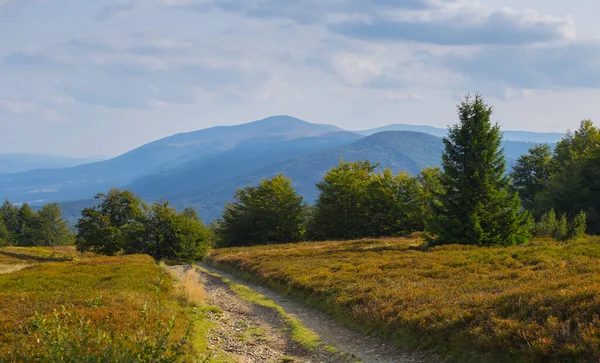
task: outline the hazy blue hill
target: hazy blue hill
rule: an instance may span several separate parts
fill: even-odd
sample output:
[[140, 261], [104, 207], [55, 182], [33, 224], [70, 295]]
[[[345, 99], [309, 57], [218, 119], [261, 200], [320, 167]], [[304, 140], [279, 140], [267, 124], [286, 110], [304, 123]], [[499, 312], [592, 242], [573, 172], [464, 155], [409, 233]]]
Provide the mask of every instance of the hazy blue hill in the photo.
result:
[[360, 135], [347, 132], [335, 132], [308, 138], [303, 138], [286, 141], [277, 141], [257, 143], [255, 141], [242, 143], [234, 149], [199, 157], [191, 161], [181, 164], [174, 168], [141, 178], [126, 187], [145, 197], [161, 197], [173, 191], [180, 193], [197, 190], [215, 183], [239, 176], [244, 176], [248, 173], [277, 162], [312, 153], [351, 142], [361, 138]]
[[0, 176], [0, 196], [9, 198], [15, 202], [56, 200], [61, 201], [88, 198], [98, 192], [114, 186], [123, 186], [145, 176], [162, 172], [193, 160], [213, 154], [233, 150], [239, 147], [251, 148], [274, 143], [317, 136], [342, 130], [334, 126], [309, 123], [289, 116], [275, 116], [254, 122], [232, 126], [222, 126], [191, 132], [178, 134], [149, 143], [117, 157], [105, 161], [69, 168], [37, 170]]
[[[172, 194], [163, 197], [172, 201], [179, 207], [183, 207], [191, 205], [198, 209], [202, 217], [207, 220], [219, 217], [226, 202], [230, 201], [236, 189], [243, 186], [256, 184], [264, 177], [272, 177], [278, 173], [282, 173], [291, 178], [296, 189], [310, 204], [318, 195], [314, 184], [319, 181], [327, 170], [338, 163], [341, 158], [347, 161], [366, 160], [380, 163], [380, 168], [390, 168], [396, 172], [404, 170], [414, 174], [427, 166], [439, 166], [441, 162], [441, 153], [443, 149], [442, 139], [425, 133], [406, 131], [390, 131], [375, 134], [345, 145], [340, 146], [274, 163], [251, 171], [227, 181], [216, 183], [192, 190], [177, 191], [174, 189]], [[517, 157], [526, 152], [535, 143], [505, 141], [503, 145], [509, 166], [513, 164]]]
[[100, 157], [76, 158], [48, 155], [26, 154], [12, 154], [0, 154], [0, 174], [16, 173], [38, 169], [59, 168], [73, 167], [78, 165], [101, 161], [105, 158]]
[[[556, 143], [566, 134], [562, 133], [542, 133], [526, 131], [504, 131], [504, 139], [510, 141], [514, 141], [540, 143]], [[424, 125], [393, 124], [387, 126], [356, 132], [363, 135], [370, 135], [384, 131], [410, 131], [421, 132], [440, 137], [446, 136], [447, 132], [447, 128], [440, 128]]]
[[180, 207], [191, 205], [198, 209], [202, 217], [207, 220], [220, 216], [225, 203], [231, 200], [234, 192], [237, 188], [257, 183], [264, 177], [271, 177], [279, 173], [283, 173], [292, 179], [294, 185], [307, 202], [311, 202], [317, 197], [315, 183], [319, 181], [327, 170], [339, 163], [340, 158], [347, 161], [368, 160], [380, 163], [380, 168], [390, 168], [395, 171], [405, 170], [411, 173], [415, 173], [425, 167], [439, 165], [441, 158], [442, 144], [441, 139], [424, 133], [408, 132], [381, 132], [361, 139], [346, 145], [336, 147], [310, 154], [275, 163], [250, 172], [243, 176], [192, 191], [164, 196]]

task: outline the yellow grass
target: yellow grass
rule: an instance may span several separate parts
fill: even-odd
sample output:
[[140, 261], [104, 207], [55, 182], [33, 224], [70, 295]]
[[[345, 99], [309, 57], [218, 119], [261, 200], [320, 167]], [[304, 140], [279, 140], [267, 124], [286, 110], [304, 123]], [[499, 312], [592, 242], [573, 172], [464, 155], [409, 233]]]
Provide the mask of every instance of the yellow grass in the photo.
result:
[[[195, 352], [189, 341], [194, 339], [195, 335], [204, 334], [200, 315], [187, 302], [180, 299], [172, 279], [147, 255], [131, 255], [114, 257], [80, 256], [69, 249], [44, 251], [28, 249], [11, 248], [0, 252], [0, 257], [11, 266], [18, 266], [17, 260], [31, 261], [36, 264], [23, 270], [0, 276], [0, 361], [54, 361], [59, 358], [71, 361], [147, 361], [189, 361], [205, 352]], [[198, 299], [200, 295], [196, 288], [193, 292], [188, 289], [190, 298]]]
[[23, 269], [31, 265], [29, 264], [0, 264], [0, 275], [2, 274], [6, 274], [15, 272]]
[[592, 237], [567, 244], [538, 240], [523, 246], [486, 248], [452, 245], [426, 249], [421, 239], [391, 239], [289, 244], [215, 250], [210, 257], [211, 263], [237, 271], [302, 298], [353, 326], [392, 338], [401, 345], [429, 349], [461, 361], [598, 361], [600, 357], [600, 237]]
[[192, 304], [198, 306], [202, 304], [206, 299], [206, 293], [203, 282], [199, 278], [198, 274], [194, 268], [187, 271], [180, 285], [186, 299]]

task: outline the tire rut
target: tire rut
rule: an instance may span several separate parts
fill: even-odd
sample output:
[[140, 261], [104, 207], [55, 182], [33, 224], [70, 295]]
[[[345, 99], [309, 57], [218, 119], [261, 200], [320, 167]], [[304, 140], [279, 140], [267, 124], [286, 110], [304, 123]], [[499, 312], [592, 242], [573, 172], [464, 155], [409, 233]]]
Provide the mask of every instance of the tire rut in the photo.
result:
[[[321, 311], [308, 307], [270, 289], [241, 279], [234, 275], [206, 264], [200, 265], [210, 272], [218, 274], [239, 284], [244, 285], [272, 300], [290, 314], [297, 318], [309, 329], [317, 333], [325, 344], [331, 344], [352, 358], [354, 362], [359, 361], [370, 363], [410, 363], [443, 362], [440, 358], [420, 352], [408, 351], [397, 347], [385, 340], [358, 332], [348, 328]], [[333, 361], [324, 360], [328, 363]]]
[[[340, 358], [319, 350], [310, 350], [301, 346], [290, 339], [285, 321], [275, 310], [253, 304], [243, 299], [230, 289], [228, 285], [219, 278], [197, 270], [198, 275], [207, 295], [206, 303], [219, 309], [221, 313], [209, 314], [208, 319], [215, 324], [208, 339], [209, 349], [214, 350], [220, 350], [229, 354], [235, 361], [243, 363], [264, 362], [303, 362], [307, 363], [326, 362], [347, 362]], [[168, 269], [182, 278], [193, 266], [173, 266]]]

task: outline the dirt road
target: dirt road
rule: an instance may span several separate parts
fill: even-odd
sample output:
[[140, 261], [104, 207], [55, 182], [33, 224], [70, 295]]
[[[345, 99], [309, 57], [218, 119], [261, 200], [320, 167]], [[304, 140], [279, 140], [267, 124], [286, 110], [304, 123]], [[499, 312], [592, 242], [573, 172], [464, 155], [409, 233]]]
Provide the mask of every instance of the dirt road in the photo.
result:
[[[210, 346], [231, 354], [237, 362], [334, 362], [413, 363], [435, 362], [440, 360], [418, 353], [403, 351], [379, 339], [365, 335], [347, 328], [323, 313], [303, 305], [264, 287], [244, 281], [230, 274], [206, 265], [201, 266], [209, 272], [198, 270], [198, 274], [207, 294], [207, 302], [224, 312], [211, 317], [217, 326], [209, 340]], [[271, 300], [292, 316], [297, 319], [307, 328], [318, 335], [322, 343], [317, 349], [309, 349], [294, 341], [285, 320], [276, 310], [251, 303], [232, 290], [223, 277], [237, 284], [243, 285]], [[181, 275], [192, 266], [176, 266], [169, 268]]]

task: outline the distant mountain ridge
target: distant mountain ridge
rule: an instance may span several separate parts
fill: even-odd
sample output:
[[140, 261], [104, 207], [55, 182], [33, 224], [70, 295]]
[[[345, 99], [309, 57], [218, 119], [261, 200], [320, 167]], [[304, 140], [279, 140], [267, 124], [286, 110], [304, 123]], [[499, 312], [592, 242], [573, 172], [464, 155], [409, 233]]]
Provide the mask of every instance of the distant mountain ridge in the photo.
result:
[[[402, 169], [414, 174], [425, 167], [439, 165], [443, 146], [441, 136], [445, 135], [445, 130], [427, 126], [391, 125], [387, 128], [412, 128], [407, 131], [380, 131], [376, 129], [355, 133], [330, 125], [310, 123], [290, 116], [274, 116], [265, 119], [233, 126], [221, 126], [173, 135], [149, 143], [114, 158], [72, 167], [34, 170], [0, 175], [0, 197], [7, 198], [16, 203], [27, 202], [38, 204], [54, 201], [62, 202], [70, 218], [78, 216], [77, 208], [92, 205], [91, 196], [114, 187], [131, 189], [146, 200], [169, 200], [179, 207], [194, 206], [206, 221], [219, 216], [226, 202], [231, 200], [237, 188], [256, 183], [263, 178], [282, 173], [292, 178], [294, 185], [307, 202], [312, 202], [316, 196], [315, 184], [327, 170], [338, 163], [341, 158], [348, 161], [368, 160], [399, 173]], [[524, 133], [516, 135], [533, 142], [504, 141], [503, 145], [509, 165], [535, 144], [535, 140], [554, 140], [555, 134]]]
[[35, 154], [13, 153], [8, 153], [4, 154], [0, 154], [0, 174], [16, 173], [38, 169], [63, 168], [70, 167], [100, 161], [106, 159], [101, 157], [93, 157], [81, 158]]
[[[509, 131], [503, 131], [504, 136], [504, 140], [511, 141], [529, 142], [538, 143], [556, 143], [565, 136], [565, 133], [545, 133], [525, 131]], [[395, 124], [386, 126], [362, 131], [356, 131], [356, 133], [363, 135], [372, 135], [372, 134], [384, 131], [410, 131], [421, 132], [440, 137], [445, 137], [447, 134], [447, 129], [434, 127], [425, 125]]]

